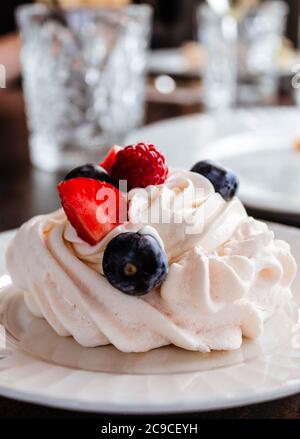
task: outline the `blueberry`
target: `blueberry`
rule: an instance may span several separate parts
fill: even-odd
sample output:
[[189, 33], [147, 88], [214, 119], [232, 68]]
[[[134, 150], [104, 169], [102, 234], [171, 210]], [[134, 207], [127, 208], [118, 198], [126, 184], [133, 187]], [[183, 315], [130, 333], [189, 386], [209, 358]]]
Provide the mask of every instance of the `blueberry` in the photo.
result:
[[204, 160], [197, 163], [191, 168], [191, 171], [199, 174], [207, 178], [211, 182], [214, 187], [215, 191], [221, 195], [226, 202], [232, 199], [236, 193], [239, 185], [239, 182], [237, 177], [233, 172], [222, 167], [208, 160]]
[[74, 178], [81, 177], [85, 177], [94, 179], [99, 180], [103, 182], [112, 183], [112, 181], [109, 175], [104, 168], [103, 168], [97, 164], [95, 164], [89, 163], [91, 164], [86, 164], [75, 168], [67, 174], [65, 178], [64, 179], [65, 181]]
[[113, 238], [108, 244], [105, 250], [103, 258], [103, 271], [111, 285], [120, 290], [126, 294], [136, 296], [144, 295], [162, 283], [166, 276], [168, 269], [168, 262], [166, 254], [157, 240], [152, 235], [128, 232], [122, 233]]

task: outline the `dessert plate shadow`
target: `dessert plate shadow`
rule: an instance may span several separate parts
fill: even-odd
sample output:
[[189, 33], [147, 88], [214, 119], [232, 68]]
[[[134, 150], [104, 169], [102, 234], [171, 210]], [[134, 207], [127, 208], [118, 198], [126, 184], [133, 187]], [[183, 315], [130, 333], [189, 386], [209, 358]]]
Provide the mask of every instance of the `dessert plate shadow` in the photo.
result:
[[[187, 351], [170, 346], [139, 354], [125, 354], [110, 346], [95, 348], [83, 348], [70, 337], [59, 337], [43, 319], [35, 318], [26, 308], [21, 293], [11, 286], [7, 275], [0, 277], [0, 320], [3, 326], [0, 339], [0, 394], [27, 401], [76, 410], [115, 413], [155, 413], [197, 411], [230, 407], [273, 399], [300, 391], [300, 331], [298, 305], [300, 297], [300, 276], [299, 273], [294, 285], [295, 302], [290, 307], [275, 314], [266, 324], [263, 336], [257, 341], [245, 340], [241, 349], [231, 352], [215, 352], [208, 354]], [[300, 266], [300, 230], [278, 225], [271, 225], [277, 236], [290, 242], [294, 254]], [[4, 251], [10, 235], [0, 235], [0, 253]]]

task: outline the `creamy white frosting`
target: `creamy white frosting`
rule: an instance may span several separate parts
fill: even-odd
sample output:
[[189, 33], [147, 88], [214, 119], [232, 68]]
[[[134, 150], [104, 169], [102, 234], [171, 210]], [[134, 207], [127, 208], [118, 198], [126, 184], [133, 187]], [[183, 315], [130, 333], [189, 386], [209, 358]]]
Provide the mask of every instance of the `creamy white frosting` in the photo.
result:
[[[291, 298], [290, 286], [295, 276], [296, 266], [288, 245], [284, 241], [275, 240], [273, 234], [265, 224], [248, 217], [240, 201], [236, 198], [227, 203], [216, 193], [208, 180], [197, 174], [186, 171], [173, 171], [163, 185], [141, 189], [134, 189], [129, 192], [129, 222], [116, 227], [98, 244], [91, 246], [80, 239], [61, 210], [54, 213], [33, 218], [21, 227], [9, 247], [7, 254], [7, 267], [15, 285], [24, 291], [26, 304], [35, 315], [46, 319], [55, 331], [62, 336], [72, 335], [81, 345], [90, 347], [112, 343], [120, 350], [127, 352], [141, 352], [172, 343], [186, 349], [207, 352], [211, 350], [229, 350], [239, 348], [242, 342], [242, 336], [254, 338], [261, 334], [264, 320]], [[169, 273], [161, 287], [141, 297], [128, 296], [111, 286], [103, 275], [102, 266], [103, 253], [107, 244], [115, 235], [127, 231], [139, 231], [153, 234], [165, 249], [169, 262]]]

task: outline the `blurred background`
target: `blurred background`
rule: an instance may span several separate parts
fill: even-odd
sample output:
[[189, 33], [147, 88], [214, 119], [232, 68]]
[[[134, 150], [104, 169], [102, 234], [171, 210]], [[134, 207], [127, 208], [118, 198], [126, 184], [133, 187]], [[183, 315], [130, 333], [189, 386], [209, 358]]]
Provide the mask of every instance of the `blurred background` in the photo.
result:
[[[297, 82], [297, 65], [300, 71], [299, 31], [300, 0], [234, 0], [140, 0], [71, 0], [31, 2], [18, 0], [3, 0], [0, 20], [0, 231], [18, 226], [32, 215], [49, 211], [57, 207], [56, 184], [63, 173], [78, 163], [100, 160], [112, 143], [122, 143], [140, 126], [174, 117], [215, 112], [225, 114], [235, 109], [256, 107], [263, 108], [300, 105], [300, 91], [292, 82], [292, 77]], [[286, 222], [298, 224], [299, 215], [293, 215]], [[260, 217], [266, 216], [261, 208]]]

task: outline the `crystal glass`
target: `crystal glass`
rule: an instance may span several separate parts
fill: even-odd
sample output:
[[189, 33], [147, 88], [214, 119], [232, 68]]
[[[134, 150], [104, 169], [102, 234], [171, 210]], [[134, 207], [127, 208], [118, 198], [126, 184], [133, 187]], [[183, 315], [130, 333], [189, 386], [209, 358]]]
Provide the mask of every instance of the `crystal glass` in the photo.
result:
[[22, 61], [24, 88], [30, 134], [31, 157], [33, 164], [47, 171], [65, 170], [86, 162], [99, 162], [112, 144], [121, 144], [128, 133], [142, 123], [144, 115], [144, 91], [146, 56], [151, 26], [151, 7], [144, 5], [132, 5], [123, 8], [109, 9], [76, 9], [54, 14], [47, 6], [40, 4], [21, 6], [16, 13], [22, 37]]
[[203, 97], [204, 103], [208, 109], [229, 107], [235, 104], [258, 104], [270, 102], [276, 94], [278, 86], [278, 78], [277, 57], [282, 43], [282, 39], [286, 25], [286, 19], [289, 7], [282, 0], [269, 0], [245, 10], [238, 10], [230, 9], [219, 12], [208, 5], [201, 6], [198, 13], [199, 31], [199, 37], [207, 56], [203, 79]]
[[260, 6], [250, 9], [244, 17], [239, 20], [238, 29], [238, 64], [239, 68], [238, 75], [238, 99], [241, 104], [255, 104], [267, 102], [275, 96], [278, 88], [277, 58], [282, 42], [282, 38], [285, 30], [288, 7], [285, 2], [278, 0], [264, 2]]
[[203, 101], [207, 109], [222, 109], [230, 107], [235, 103], [236, 97], [237, 73], [237, 56], [236, 52], [237, 46], [237, 27], [235, 19], [228, 13], [219, 14], [208, 5], [201, 5], [198, 10], [199, 35], [199, 39], [204, 49], [206, 57], [203, 75]]

